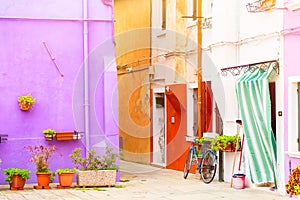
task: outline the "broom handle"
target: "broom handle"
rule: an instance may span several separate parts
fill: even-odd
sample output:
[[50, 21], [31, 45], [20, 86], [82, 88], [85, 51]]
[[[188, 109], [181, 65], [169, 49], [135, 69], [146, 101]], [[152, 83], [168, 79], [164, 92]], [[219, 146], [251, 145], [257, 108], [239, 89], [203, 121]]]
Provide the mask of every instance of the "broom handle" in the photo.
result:
[[[234, 161], [233, 162], [232, 173], [230, 187], [232, 187], [233, 183], [233, 178], [235, 165], [237, 153], [237, 148], [235, 148]], [[238, 136], [237, 138], [236, 145], [238, 142]]]
[[240, 155], [239, 165], [238, 169], [240, 172], [242, 158], [242, 154], [244, 142], [244, 137], [245, 137], [243, 133], [241, 148]]

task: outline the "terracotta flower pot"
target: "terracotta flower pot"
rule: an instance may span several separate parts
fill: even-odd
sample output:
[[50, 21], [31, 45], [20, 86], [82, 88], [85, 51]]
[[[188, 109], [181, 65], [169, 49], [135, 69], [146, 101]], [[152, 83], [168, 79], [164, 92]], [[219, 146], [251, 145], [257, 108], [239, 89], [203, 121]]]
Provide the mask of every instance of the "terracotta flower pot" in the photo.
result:
[[50, 188], [49, 186], [51, 173], [43, 172], [36, 172], [38, 184], [38, 187], [46, 188]]
[[26, 111], [30, 109], [31, 108], [31, 104], [27, 103], [24, 103], [22, 100], [19, 104], [20, 109], [24, 111]]
[[21, 177], [20, 175], [16, 174], [11, 178], [10, 187], [10, 189], [13, 190], [23, 190], [24, 188], [24, 187], [26, 180]]
[[236, 148], [235, 144], [233, 143], [230, 144], [226, 146], [228, 147], [222, 149], [223, 151], [228, 152], [234, 152]]
[[59, 179], [59, 183], [61, 187], [66, 188], [70, 188], [72, 184], [74, 175], [74, 172], [63, 172], [65, 173], [58, 174]]
[[73, 140], [73, 138], [74, 132], [72, 131], [67, 131], [65, 132], [56, 132], [56, 140]]

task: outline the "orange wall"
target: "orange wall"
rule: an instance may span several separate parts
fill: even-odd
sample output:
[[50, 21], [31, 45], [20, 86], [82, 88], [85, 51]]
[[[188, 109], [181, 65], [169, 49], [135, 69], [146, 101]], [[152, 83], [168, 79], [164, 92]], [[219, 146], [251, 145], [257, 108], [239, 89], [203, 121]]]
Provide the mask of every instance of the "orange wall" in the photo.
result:
[[[129, 73], [124, 69], [118, 69], [118, 76], [119, 104], [119, 127], [121, 146], [120, 151], [124, 160], [148, 164], [150, 163], [150, 116], [149, 112], [150, 108], [149, 95], [150, 95], [149, 84], [148, 71], [144, 70]], [[150, 57], [150, 0], [114, 0], [115, 26], [116, 56], [117, 66], [123, 66], [129, 63], [128, 67], [133, 68], [133, 71], [148, 67], [150, 60], [136, 62], [137, 60], [141, 60]]]

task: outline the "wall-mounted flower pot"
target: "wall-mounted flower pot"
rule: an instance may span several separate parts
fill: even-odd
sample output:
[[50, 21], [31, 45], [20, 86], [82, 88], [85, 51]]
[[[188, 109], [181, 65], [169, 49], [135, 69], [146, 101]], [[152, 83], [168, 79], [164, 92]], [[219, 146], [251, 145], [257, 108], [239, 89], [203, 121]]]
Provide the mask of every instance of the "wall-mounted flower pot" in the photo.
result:
[[22, 102], [20, 102], [19, 105], [20, 109], [24, 111], [27, 111], [31, 108], [31, 104]]
[[73, 140], [73, 138], [74, 132], [72, 131], [67, 131], [65, 132], [56, 132], [56, 140]]
[[32, 98], [34, 97], [30, 94], [26, 94], [28, 95], [23, 95], [18, 97], [19, 106], [21, 110], [26, 111], [32, 108], [33, 105], [35, 104], [36, 98]]
[[48, 141], [52, 141], [53, 140], [55, 135], [45, 135], [46, 140]]
[[81, 139], [81, 136], [79, 132], [75, 131], [66, 131], [62, 132], [56, 132], [56, 140], [76, 140]]

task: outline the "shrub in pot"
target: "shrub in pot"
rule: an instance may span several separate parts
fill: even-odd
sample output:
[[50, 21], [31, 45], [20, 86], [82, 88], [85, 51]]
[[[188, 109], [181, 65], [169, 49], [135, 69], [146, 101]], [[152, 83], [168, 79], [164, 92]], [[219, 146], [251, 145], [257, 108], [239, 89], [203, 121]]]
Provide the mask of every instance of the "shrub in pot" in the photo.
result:
[[51, 170], [49, 168], [50, 160], [53, 155], [57, 149], [55, 145], [47, 147], [42, 145], [38, 146], [28, 146], [26, 147], [31, 155], [31, 162], [35, 163], [36, 167], [36, 173], [38, 182], [38, 186], [34, 186], [35, 189], [50, 189], [49, 183], [53, 180], [51, 179], [53, 179]]
[[105, 154], [101, 156], [97, 155], [95, 149], [90, 149], [86, 158], [82, 157], [81, 154], [82, 148], [75, 148], [70, 155], [71, 160], [78, 170], [76, 171], [76, 175], [77, 185], [82, 187], [89, 186], [114, 186], [116, 182], [116, 171], [118, 170], [118, 166], [115, 164], [119, 154], [113, 152], [113, 148], [108, 146], [107, 145]]
[[31, 178], [30, 175], [30, 171], [26, 169], [14, 168], [8, 168], [4, 170], [3, 171], [3, 172], [6, 176], [5, 181], [9, 182], [11, 191], [12, 190], [23, 190], [24, 188], [25, 182]]

